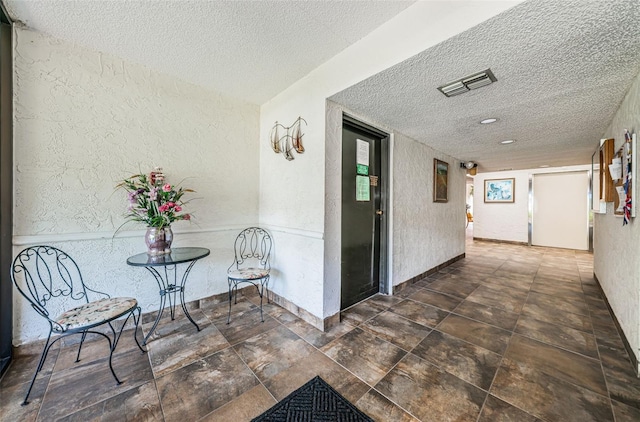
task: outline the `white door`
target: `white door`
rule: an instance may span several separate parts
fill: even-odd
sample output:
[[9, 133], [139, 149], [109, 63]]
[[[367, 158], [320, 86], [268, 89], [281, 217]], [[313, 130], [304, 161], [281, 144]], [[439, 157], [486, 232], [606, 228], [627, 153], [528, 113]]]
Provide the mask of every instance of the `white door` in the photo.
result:
[[588, 250], [588, 192], [589, 180], [587, 171], [574, 172], [539, 174], [533, 175], [533, 186], [532, 245], [584, 250]]

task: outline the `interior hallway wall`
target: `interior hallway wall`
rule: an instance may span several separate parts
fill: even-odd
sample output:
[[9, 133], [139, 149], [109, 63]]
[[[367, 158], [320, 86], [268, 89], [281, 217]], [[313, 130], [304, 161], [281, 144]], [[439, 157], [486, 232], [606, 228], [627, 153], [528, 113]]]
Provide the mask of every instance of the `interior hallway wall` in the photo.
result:
[[[595, 214], [594, 227], [594, 272], [598, 279], [634, 353], [637, 360], [640, 359], [640, 210], [630, 224], [622, 227], [622, 218], [613, 216], [613, 203], [607, 203], [607, 214]], [[603, 135], [603, 138], [615, 138], [615, 150], [621, 147], [624, 141], [624, 129], [640, 134], [640, 74], [635, 80], [609, 126]], [[637, 207], [640, 193], [636, 182], [634, 197]], [[640, 181], [637, 175], [635, 180]]]
[[[321, 320], [339, 313], [340, 301], [339, 235], [335, 228], [339, 226], [336, 201], [340, 194], [331, 174], [336, 163], [331, 155], [336, 149], [328, 139], [336, 139], [333, 134], [338, 126], [324, 104], [332, 95], [364, 79], [490, 18], [518, 4], [520, 0], [506, 1], [461, 2], [417, 2], [377, 29], [328, 61], [266, 103], [262, 105], [260, 115], [260, 223], [273, 232], [277, 250], [274, 267], [284, 270], [281, 275], [274, 276], [270, 284], [274, 292]], [[290, 162], [272, 152], [267, 136], [276, 121], [289, 126], [299, 115], [307, 121], [304, 140], [305, 152]], [[456, 15], [456, 25], [449, 24], [451, 15]], [[310, 251], [322, 251], [321, 255], [310, 255]], [[464, 211], [460, 210], [461, 219]]]
[[[238, 228], [258, 222], [258, 138], [259, 106], [223, 97], [215, 93], [108, 55], [88, 50], [34, 31], [16, 28], [14, 99], [15, 186], [14, 253], [29, 245], [49, 244], [63, 249], [78, 261], [86, 281], [93, 287], [111, 294], [137, 297], [144, 312], [157, 310], [159, 303], [158, 286], [146, 269], [126, 266], [127, 256], [145, 251], [143, 225], [129, 224], [112, 240], [115, 230], [124, 220], [127, 203], [125, 191], [114, 191], [115, 185], [125, 177], [161, 166], [172, 184], [183, 180], [183, 186], [197, 191], [184, 199], [194, 198], [184, 209], [193, 214], [193, 223], [182, 221], [174, 224], [174, 247], [199, 245], [211, 249], [211, 255], [195, 265], [186, 290], [186, 300], [192, 300], [227, 291], [226, 271], [233, 258], [232, 247]], [[17, 292], [14, 296], [14, 345], [35, 339], [47, 333], [46, 327]]]

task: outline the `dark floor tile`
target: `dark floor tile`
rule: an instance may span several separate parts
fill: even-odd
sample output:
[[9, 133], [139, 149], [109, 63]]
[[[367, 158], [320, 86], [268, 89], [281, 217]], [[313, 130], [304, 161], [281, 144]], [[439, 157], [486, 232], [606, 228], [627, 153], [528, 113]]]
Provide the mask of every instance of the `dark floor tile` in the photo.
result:
[[392, 312], [386, 311], [360, 325], [360, 328], [373, 334], [407, 351], [409, 351], [419, 343], [431, 332], [431, 328], [425, 326], [412, 321]]
[[[0, 380], [0, 389], [22, 384], [26, 382], [30, 382], [38, 365], [44, 344], [44, 341], [18, 347], [14, 349], [14, 355], [10, 365], [3, 377]], [[60, 348], [56, 343], [50, 350], [42, 368], [38, 375], [38, 379], [48, 379], [55, 365], [59, 352]], [[72, 355], [74, 360], [76, 355]]]
[[497, 397], [512, 404], [528, 413], [546, 421], [614, 422], [609, 399], [586, 388], [581, 387], [554, 376], [528, 363], [513, 360], [506, 357], [498, 371], [490, 392]]
[[590, 315], [588, 307], [584, 301], [579, 301], [557, 297], [553, 295], [549, 295], [536, 292], [531, 292], [527, 300], [527, 304], [534, 305], [544, 311], [550, 309], [587, 316]]
[[396, 346], [358, 328], [357, 328], [325, 346], [321, 349], [325, 354], [341, 365], [372, 386], [377, 382], [407, 353]]
[[315, 352], [299, 360], [290, 367], [282, 371], [275, 376], [264, 381], [264, 385], [268, 390], [277, 400], [281, 400], [295, 390], [316, 376], [320, 376], [337, 391], [354, 404], [365, 392], [369, 390], [370, 386], [365, 383], [331, 359], [319, 351]]
[[449, 312], [436, 307], [409, 299], [408, 299], [401, 302], [388, 310], [420, 324], [431, 327], [434, 327], [442, 321], [449, 313]]
[[164, 421], [155, 383], [152, 381], [137, 387], [81, 410], [59, 420], [59, 422], [76, 422], [99, 421], [103, 422], [112, 421]]
[[297, 361], [313, 353], [316, 349], [310, 345], [304, 340], [287, 328], [283, 326], [279, 326], [269, 331], [250, 338], [234, 346], [234, 348], [238, 354], [247, 365], [256, 375], [263, 382], [294, 365]]
[[362, 398], [354, 404], [362, 411], [376, 421], [411, 422], [420, 422], [419, 420], [409, 414], [400, 407], [385, 397], [374, 389], [370, 389]]
[[529, 316], [520, 316], [515, 332], [542, 342], [546, 343], [590, 357], [595, 359], [599, 358], [595, 337], [592, 334], [567, 327], [537, 320]]
[[375, 389], [413, 415], [420, 420], [429, 422], [458, 421], [476, 421], [487, 394], [478, 388], [413, 355], [409, 354], [401, 361], [376, 385]]
[[287, 323], [285, 326], [315, 347], [320, 348], [339, 337], [354, 329], [356, 327], [345, 321], [335, 325], [323, 332], [300, 318], [298, 320]]
[[636, 422], [640, 421], [640, 409], [636, 407], [629, 406], [618, 402], [612, 399], [612, 405], [615, 417], [616, 422]]
[[369, 301], [363, 301], [341, 312], [341, 320], [354, 325], [357, 325], [372, 318], [387, 309], [388, 305]]
[[377, 294], [367, 299], [367, 302], [374, 303], [387, 308], [394, 306], [403, 299], [392, 295]]
[[179, 421], [192, 421], [197, 420], [255, 387], [259, 382], [251, 371], [230, 347], [219, 352], [181, 368], [157, 379], [157, 387], [166, 422]]
[[478, 422], [539, 422], [540, 420], [533, 416], [497, 398], [490, 394], [487, 398]]
[[237, 314], [233, 314], [229, 324], [226, 323], [226, 315], [216, 319], [212, 320], [214, 324], [220, 331], [227, 341], [232, 345], [236, 344], [254, 336], [268, 331], [281, 325], [278, 321], [268, 315], [264, 315], [264, 322], [261, 321], [260, 310], [254, 306], [249, 310]]
[[490, 324], [509, 331], [513, 331], [518, 319], [518, 313], [506, 311], [501, 309], [484, 305], [470, 301], [464, 301], [452, 312], [472, 319]]
[[529, 291], [532, 283], [532, 277], [521, 278], [523, 277], [516, 277], [498, 276], [494, 274], [488, 275], [490, 276], [485, 276], [482, 283], [493, 287], [498, 289], [502, 289], [506, 288], [511, 289], [516, 289], [522, 291]]
[[607, 389], [599, 360], [593, 359], [518, 335], [514, 335], [505, 356], [515, 362], [529, 365], [537, 370], [568, 383], [572, 383], [603, 395], [607, 395]]
[[37, 379], [29, 397], [28, 405], [22, 406], [30, 381], [22, 384], [13, 384], [10, 386], [0, 388], [0, 421], [11, 421], [30, 422], [35, 421], [38, 415], [49, 380], [50, 375], [43, 375]]
[[462, 299], [443, 294], [433, 291], [423, 289], [407, 297], [410, 299], [423, 303], [437, 307], [444, 310], [450, 311], [454, 309], [462, 300]]
[[526, 291], [507, 288], [499, 288], [485, 284], [479, 287], [471, 294], [466, 299], [470, 301], [488, 306], [495, 307], [510, 312], [520, 312], [524, 304], [527, 297], [527, 293]]
[[508, 344], [511, 334], [510, 332], [491, 325], [476, 321], [453, 314], [451, 314], [436, 328], [441, 331], [499, 354], [503, 354]]
[[43, 400], [39, 420], [53, 420], [73, 413], [79, 409], [93, 405], [108, 398], [118, 395], [153, 379], [153, 375], [147, 355], [142, 353], [137, 349], [131, 349], [123, 353], [114, 355], [113, 362], [114, 369], [123, 383], [118, 386], [109, 368], [107, 358], [91, 361], [82, 361], [72, 368], [53, 373], [47, 391]]
[[635, 408], [640, 409], [640, 381], [632, 365], [626, 368], [620, 367], [616, 367], [604, 366], [604, 371], [609, 390], [610, 397], [614, 400]]
[[265, 412], [277, 403], [277, 402], [271, 395], [263, 385], [257, 385], [226, 404], [220, 407], [200, 420], [199, 422], [249, 421]]
[[464, 281], [460, 279], [446, 278], [448, 279], [442, 279], [435, 281], [428, 286], [427, 289], [450, 295], [462, 299], [466, 298], [470, 294], [481, 284], [477, 283], [472, 283]]
[[541, 306], [531, 303], [526, 303], [523, 308], [522, 315], [534, 318], [538, 320], [571, 328], [589, 333], [593, 333], [593, 327], [590, 316], [585, 315], [575, 314], [571, 313], [551, 307], [545, 306]]
[[482, 389], [488, 390], [500, 363], [501, 356], [493, 352], [438, 331], [434, 331], [421, 342], [411, 353]]

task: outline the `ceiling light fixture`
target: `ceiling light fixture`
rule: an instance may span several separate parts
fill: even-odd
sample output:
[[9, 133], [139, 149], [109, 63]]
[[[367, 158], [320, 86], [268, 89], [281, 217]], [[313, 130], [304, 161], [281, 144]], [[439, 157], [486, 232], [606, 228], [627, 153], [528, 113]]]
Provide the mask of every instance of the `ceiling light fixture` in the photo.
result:
[[509, 139], [510, 140], [506, 140], [500, 141], [500, 144], [506, 145], [511, 144], [515, 142], [515, 140]]
[[546, 165], [541, 165], [538, 167], [543, 168], [547, 168], [550, 166], [548, 165], [544, 164]]
[[485, 70], [462, 78], [439, 87], [437, 89], [441, 91], [445, 96], [449, 97], [461, 94], [471, 90], [486, 86], [498, 80], [496, 78], [490, 69]]
[[486, 119], [482, 120], [481, 119], [480, 124], [490, 124], [495, 122], [499, 119], [495, 118], [488, 118]]

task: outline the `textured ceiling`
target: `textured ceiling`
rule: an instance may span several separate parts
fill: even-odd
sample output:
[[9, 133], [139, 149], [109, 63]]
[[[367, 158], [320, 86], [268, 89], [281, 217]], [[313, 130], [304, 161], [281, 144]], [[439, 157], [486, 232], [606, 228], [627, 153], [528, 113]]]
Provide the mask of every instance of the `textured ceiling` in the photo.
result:
[[[333, 96], [332, 100], [345, 105], [356, 113], [368, 116], [454, 157], [478, 162], [480, 171], [533, 168], [543, 165], [560, 166], [590, 163], [592, 154], [640, 68], [640, 0], [528, 0], [485, 22]], [[435, 88], [451, 81], [482, 70], [490, 67], [497, 78], [496, 83], [448, 99]], [[500, 120], [492, 125], [480, 125], [479, 120], [494, 116]], [[500, 140], [515, 139], [516, 144], [500, 145]]]
[[[478, 161], [480, 171], [531, 168], [542, 165], [559, 166], [590, 163], [592, 152], [640, 68], [640, 0], [528, 0], [491, 19], [333, 96], [332, 100], [459, 159]], [[342, 1], [300, 0], [284, 1], [144, 0], [1, 0], [14, 18], [39, 31], [148, 66], [153, 69], [255, 104], [262, 104], [324, 62], [411, 5], [414, 1]], [[448, 99], [436, 90], [439, 85], [490, 67], [498, 79], [497, 83]], [[497, 117], [500, 121], [491, 125], [477, 124], [485, 117]], [[498, 142], [507, 138], [518, 142], [504, 147]]]
[[307, 1], [301, 0], [253, 1], [172, 0], [2, 0], [12, 18], [21, 21], [30, 28], [141, 64], [156, 70], [252, 103], [262, 104], [353, 43], [357, 41], [416, 1]]

